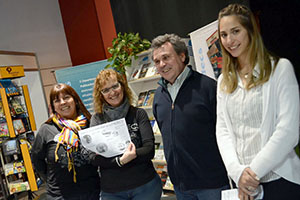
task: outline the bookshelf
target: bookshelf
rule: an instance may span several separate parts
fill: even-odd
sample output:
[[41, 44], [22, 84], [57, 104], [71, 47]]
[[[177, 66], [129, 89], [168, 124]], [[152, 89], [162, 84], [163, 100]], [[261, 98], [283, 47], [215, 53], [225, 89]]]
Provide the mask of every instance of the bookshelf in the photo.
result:
[[[161, 77], [156, 71], [154, 64], [150, 56], [150, 51], [146, 51], [137, 55], [137, 59], [133, 58], [132, 62], [132, 66], [126, 70], [127, 75], [128, 84], [134, 94], [136, 102], [136, 106], [145, 109], [149, 117], [153, 130], [155, 138], [155, 156], [153, 160], [153, 164], [163, 183], [163, 190], [168, 192], [173, 191], [173, 187], [167, 173], [167, 164], [164, 157], [162, 138], [161, 134], [153, 116], [152, 108], [152, 104], [155, 90], [158, 86], [158, 82]], [[143, 69], [145, 74], [140, 78], [140, 74]], [[147, 66], [147, 72], [144, 67]], [[149, 72], [148, 74], [148, 70], [152, 70]]]
[[26, 85], [20, 85], [17, 79], [24, 76], [24, 71], [23, 66], [2, 66], [0, 69], [0, 132], [0, 163], [2, 168], [1, 173], [0, 184], [1, 186], [0, 199], [10, 199], [14, 196], [17, 200], [17, 195], [22, 192], [33, 192], [38, 190], [35, 173], [34, 172], [30, 156], [30, 152], [31, 144], [34, 139], [34, 131], [36, 130], [36, 126], [33, 114], [28, 88]]

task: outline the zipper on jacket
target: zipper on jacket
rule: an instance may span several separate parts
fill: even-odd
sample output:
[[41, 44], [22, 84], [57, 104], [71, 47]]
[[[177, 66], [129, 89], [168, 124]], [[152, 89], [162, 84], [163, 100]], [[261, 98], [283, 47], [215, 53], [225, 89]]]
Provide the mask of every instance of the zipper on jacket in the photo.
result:
[[174, 109], [174, 102], [172, 102], [172, 106], [171, 107], [173, 111]]

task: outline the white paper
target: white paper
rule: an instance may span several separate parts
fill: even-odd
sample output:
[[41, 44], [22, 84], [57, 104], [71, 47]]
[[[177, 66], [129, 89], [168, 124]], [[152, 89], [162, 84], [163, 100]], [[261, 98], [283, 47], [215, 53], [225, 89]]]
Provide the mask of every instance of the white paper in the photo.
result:
[[130, 137], [125, 119], [124, 118], [117, 120], [99, 125], [79, 131], [79, 135], [82, 145], [89, 150], [90, 150], [105, 157], [112, 157], [124, 153], [131, 140]]
[[228, 190], [222, 190], [221, 197], [222, 200], [239, 200], [238, 195], [238, 190], [236, 189], [232, 189]]

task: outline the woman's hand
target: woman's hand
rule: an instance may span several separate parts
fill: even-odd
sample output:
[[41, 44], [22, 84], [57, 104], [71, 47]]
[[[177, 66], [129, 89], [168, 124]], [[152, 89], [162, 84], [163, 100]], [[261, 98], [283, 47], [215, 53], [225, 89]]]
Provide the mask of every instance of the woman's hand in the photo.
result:
[[252, 196], [250, 196], [244, 192], [243, 191], [242, 189], [238, 188], [238, 196], [240, 200], [254, 200], [254, 197]]
[[[245, 195], [249, 195], [249, 196], [254, 193], [257, 188], [259, 184], [259, 180], [256, 174], [248, 167], [249, 168], [245, 168], [240, 178], [238, 183], [239, 193], [239, 198], [245, 200], [251, 199], [252, 200], [254, 198], [245, 198], [244, 199]], [[244, 198], [241, 198], [242, 197]]]
[[136, 153], [136, 149], [135, 145], [131, 142], [128, 146], [126, 150], [122, 156], [120, 157], [120, 161], [122, 165], [124, 165], [131, 161], [137, 157]]

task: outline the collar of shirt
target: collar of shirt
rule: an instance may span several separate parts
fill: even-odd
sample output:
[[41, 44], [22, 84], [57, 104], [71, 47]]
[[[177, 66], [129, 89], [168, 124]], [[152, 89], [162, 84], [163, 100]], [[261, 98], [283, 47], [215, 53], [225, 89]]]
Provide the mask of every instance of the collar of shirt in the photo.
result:
[[167, 86], [167, 88], [173, 101], [174, 102], [178, 93], [178, 92], [184, 81], [187, 77], [190, 71], [190, 68], [186, 66], [182, 73], [178, 76], [173, 84], [168, 83]]

